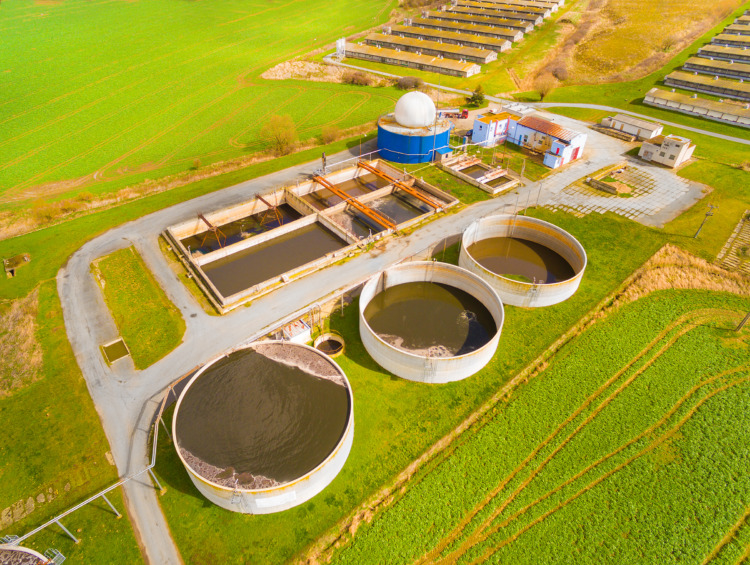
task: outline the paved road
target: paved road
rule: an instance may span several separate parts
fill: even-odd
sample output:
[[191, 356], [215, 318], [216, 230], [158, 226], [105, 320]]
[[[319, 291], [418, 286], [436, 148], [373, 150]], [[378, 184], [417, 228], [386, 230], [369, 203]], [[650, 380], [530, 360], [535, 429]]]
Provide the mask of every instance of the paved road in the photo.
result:
[[[556, 102], [546, 103], [523, 103], [525, 105], [540, 109], [557, 107], [582, 108], [601, 110], [629, 115], [651, 121], [657, 121], [665, 125], [679, 128], [701, 134], [750, 146], [750, 140], [726, 135], [663, 120], [658, 120], [652, 116], [637, 113], [619, 108], [593, 104]], [[339, 62], [329, 56], [324, 59], [332, 64], [398, 79], [403, 76]], [[463, 95], [471, 95], [472, 91], [454, 88], [432, 83], [424, 83], [430, 86], [445, 91]], [[485, 99], [501, 104], [515, 101], [486, 94]]]
[[[459, 233], [475, 219], [497, 212], [511, 212], [528, 204], [543, 203], [574, 181], [621, 159], [627, 144], [592, 131], [584, 157], [544, 180], [543, 186], [537, 183], [494, 199], [478, 203], [457, 213], [442, 216], [409, 236], [390, 238], [382, 249], [377, 249], [295, 281], [253, 302], [251, 307], [238, 309], [222, 317], [209, 316], [200, 307], [169, 267], [158, 246], [158, 235], [168, 226], [206, 212], [241, 202], [258, 193], [305, 178], [318, 166], [317, 162], [302, 165], [237, 185], [157, 212], [115, 228], [82, 246], [59, 272], [57, 279], [67, 333], [108, 437], [119, 472], [122, 476], [144, 468], [148, 461], [147, 447], [150, 428], [165, 390], [173, 381], [228, 349], [266, 333], [297, 312], [301, 312], [335, 289], [348, 287], [391, 265], [442, 241], [445, 237]], [[118, 332], [90, 271], [90, 262], [101, 256], [133, 244], [186, 321], [186, 330], [182, 343], [174, 351], [146, 370], [135, 371], [129, 358], [118, 361], [110, 368], [102, 359], [99, 346], [117, 337]], [[180, 564], [181, 559], [158, 503], [156, 491], [144, 475], [141, 480], [131, 481], [124, 487], [133, 524], [143, 545], [147, 562], [160, 565]], [[563, 116], [549, 116], [568, 128], [581, 124]], [[349, 152], [331, 157], [330, 163], [353, 157]]]

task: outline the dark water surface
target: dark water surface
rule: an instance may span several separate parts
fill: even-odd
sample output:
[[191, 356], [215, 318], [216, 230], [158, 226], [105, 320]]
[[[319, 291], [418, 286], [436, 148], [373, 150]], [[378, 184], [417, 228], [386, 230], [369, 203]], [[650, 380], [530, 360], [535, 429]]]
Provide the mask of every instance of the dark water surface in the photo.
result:
[[347, 388], [332, 381], [309, 374], [296, 367], [270, 359], [250, 349], [233, 353], [210, 367], [191, 386], [179, 409], [176, 430], [178, 444], [202, 460], [221, 469], [231, 467], [237, 472], [264, 476], [283, 483], [299, 478], [316, 467], [335, 449], [345, 430], [350, 409]]
[[528, 240], [509, 237], [496, 237], [481, 240], [470, 245], [467, 250], [472, 257], [483, 266], [494, 273], [505, 276], [517, 277], [528, 282], [551, 283], [563, 281], [572, 278], [575, 274], [574, 270], [564, 258], [554, 251], [540, 244]]
[[347, 243], [325, 227], [316, 222], [307, 226], [202, 266], [203, 271], [223, 296], [227, 297], [262, 282], [266, 281], [321, 257], [328, 253], [345, 247]]
[[198, 250], [204, 253], [210, 252], [247, 238], [270, 230], [300, 218], [302, 215], [289, 205], [285, 203], [277, 207], [278, 215], [271, 211], [257, 213], [223, 225], [218, 227], [227, 239], [222, 238], [221, 245], [214, 234], [208, 230], [181, 240], [186, 249], [189, 245], [191, 252]]
[[432, 208], [410, 195], [402, 192], [395, 192], [366, 204], [373, 209], [384, 214], [398, 224], [405, 222], [430, 211]]
[[[340, 190], [346, 193], [351, 197], [358, 197], [388, 185], [388, 182], [372, 173], [365, 174], [334, 185]], [[324, 188], [301, 197], [301, 198], [320, 210], [330, 207], [342, 202], [342, 199], [329, 190]]]
[[425, 282], [411, 282], [390, 287], [375, 296], [365, 309], [364, 316], [373, 331], [390, 344], [407, 351], [424, 354], [430, 350], [431, 355], [450, 356], [462, 355], [483, 347], [495, 334], [497, 329], [492, 315], [482, 303], [471, 295], [450, 285]]

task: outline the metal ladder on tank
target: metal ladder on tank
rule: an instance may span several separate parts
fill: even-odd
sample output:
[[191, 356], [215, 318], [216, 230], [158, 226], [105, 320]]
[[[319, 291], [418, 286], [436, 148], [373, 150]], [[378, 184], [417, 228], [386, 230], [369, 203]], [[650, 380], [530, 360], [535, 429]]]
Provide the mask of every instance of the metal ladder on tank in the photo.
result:
[[234, 488], [232, 494], [230, 502], [233, 505], [239, 505], [240, 509], [244, 512], [246, 512], [245, 501], [244, 497], [238, 486], [238, 480], [235, 478]]
[[428, 354], [425, 356], [424, 365], [424, 382], [429, 383], [433, 383], [436, 376], [437, 370], [437, 365], [434, 358]]

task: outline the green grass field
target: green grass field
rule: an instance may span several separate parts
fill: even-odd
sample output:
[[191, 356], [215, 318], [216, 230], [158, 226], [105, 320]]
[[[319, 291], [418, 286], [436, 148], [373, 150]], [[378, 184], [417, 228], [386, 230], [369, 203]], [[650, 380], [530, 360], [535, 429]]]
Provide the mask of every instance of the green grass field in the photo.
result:
[[[744, 520], [750, 508], [750, 482], [747, 475], [750, 390], [747, 349], [748, 329], [737, 335], [733, 330], [750, 302], [728, 294], [693, 291], [665, 291], [646, 297], [597, 323], [554, 355], [544, 372], [517, 387], [509, 399], [498, 403], [486, 416], [452, 442], [425, 471], [412, 476], [407, 490], [396, 493], [396, 501], [359, 527], [353, 541], [332, 560], [341, 564], [394, 563], [697, 563], [715, 553], [717, 563], [734, 563], [746, 549], [749, 526]], [[734, 540], [730, 534], [736, 526], [742, 536]]]
[[15, 207], [27, 201], [86, 191], [96, 194], [193, 168], [197, 158], [202, 165], [245, 155], [263, 148], [257, 132], [272, 113], [290, 113], [302, 140], [317, 136], [324, 125], [333, 124], [343, 129], [370, 121], [392, 105], [398, 94], [391, 88], [377, 89], [298, 81], [265, 81], [258, 76], [273, 65], [329, 43], [353, 29], [363, 29], [384, 22], [395, 2], [372, 0], [345, 0], [333, 4], [325, 2], [218, 0], [210, 3], [143, 0], [124, 2], [70, 0], [65, 2], [36, 2], [28, 0], [8, 0], [0, 8], [0, 35], [3, 39], [0, 72], [0, 210]]
[[[19, 500], [26, 505], [30, 496], [34, 501], [34, 510], [24, 518], [0, 530], [0, 535], [22, 535], [63, 511], [116, 481], [118, 477], [115, 467], [109, 463], [105, 455], [109, 446], [66, 335], [61, 308], [54, 280], [40, 284], [36, 336], [45, 355], [38, 380], [0, 400], [0, 420], [3, 431], [0, 438], [0, 511], [17, 504]], [[140, 553], [118, 491], [109, 498], [124, 516], [118, 521], [102, 500], [68, 517], [62, 522], [82, 541], [77, 546], [54, 525], [29, 539], [24, 545], [43, 551], [50, 547], [58, 548], [73, 563], [140, 563]]]
[[179, 345], [185, 330], [185, 323], [179, 311], [170, 301], [133, 247], [129, 247], [115, 252], [96, 261], [92, 268], [101, 288], [108, 306], [123, 339], [128, 347], [136, 369], [143, 369], [153, 364]]

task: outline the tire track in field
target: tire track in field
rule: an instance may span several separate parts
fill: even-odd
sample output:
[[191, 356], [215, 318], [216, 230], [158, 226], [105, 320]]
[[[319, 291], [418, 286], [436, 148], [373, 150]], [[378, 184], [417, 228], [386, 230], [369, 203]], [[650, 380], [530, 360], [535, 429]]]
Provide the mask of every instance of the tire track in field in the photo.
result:
[[706, 565], [711, 561], [716, 558], [721, 551], [734, 537], [739, 530], [747, 521], [748, 517], [750, 517], [750, 504], [745, 509], [743, 513], [726, 534], [722, 538], [719, 542], [700, 564], [702, 565]]
[[650, 353], [652, 349], [685, 320], [691, 318], [691, 312], [682, 316], [670, 324], [654, 338], [632, 359], [597, 389], [572, 413], [525, 458], [469, 513], [454, 529], [451, 536], [446, 537], [430, 552], [415, 562], [415, 565], [423, 565], [431, 563], [452, 543], [460, 537], [464, 530], [485, 507], [492, 502], [519, 473], [545, 448], [570, 424], [579, 416], [601, 395], [606, 391], [639, 361]]
[[603, 475], [599, 477], [570, 497], [534, 520], [516, 533], [502, 541], [499, 545], [489, 548], [477, 559], [471, 562], [471, 565], [477, 565], [483, 563], [500, 549], [516, 540], [524, 533], [554, 513], [563, 508], [607, 479], [623, 469], [644, 455], [652, 451], [671, 438], [692, 418], [701, 406], [720, 393], [732, 387], [746, 383], [750, 383], [750, 375], [724, 385], [708, 394], [695, 406], [672, 428], [639, 452]]
[[750, 365], [746, 365], [727, 370], [699, 383], [693, 387], [675, 403], [671, 409], [654, 424], [612, 452], [591, 463], [586, 467], [562, 483], [539, 498], [531, 502], [500, 523], [495, 525], [490, 532], [483, 536], [477, 543], [482, 543], [500, 530], [511, 524], [521, 516], [545, 500], [561, 491], [565, 487], [569, 486], [579, 479], [631, 446], [645, 438], [666, 424], [669, 419], [689, 400], [702, 388], [708, 385], [713, 384], [737, 373], [750, 370]]

